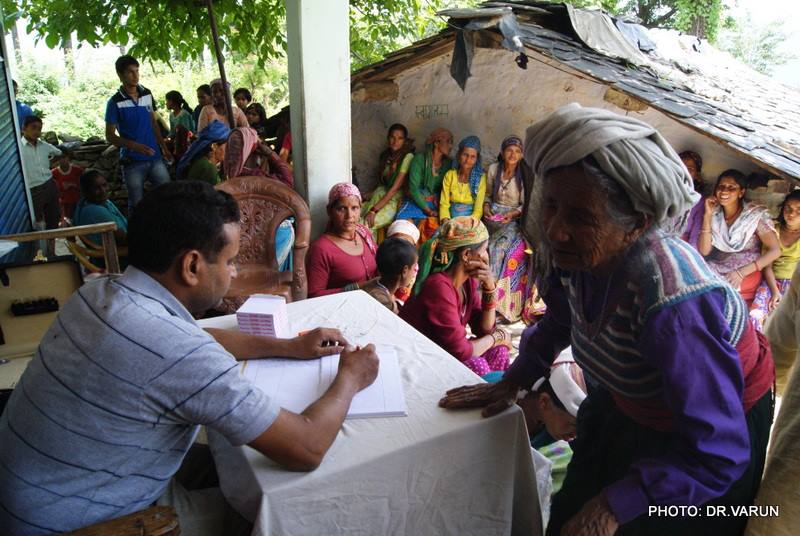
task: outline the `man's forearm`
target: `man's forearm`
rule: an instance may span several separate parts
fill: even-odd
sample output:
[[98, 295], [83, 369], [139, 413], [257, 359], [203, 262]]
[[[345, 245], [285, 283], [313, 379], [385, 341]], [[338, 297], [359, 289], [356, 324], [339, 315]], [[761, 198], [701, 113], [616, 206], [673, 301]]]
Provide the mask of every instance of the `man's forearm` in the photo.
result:
[[234, 330], [211, 328], [205, 328], [212, 337], [238, 360], [243, 360], [267, 357], [298, 357], [292, 343], [292, 339], [281, 339], [269, 337], [256, 336]]

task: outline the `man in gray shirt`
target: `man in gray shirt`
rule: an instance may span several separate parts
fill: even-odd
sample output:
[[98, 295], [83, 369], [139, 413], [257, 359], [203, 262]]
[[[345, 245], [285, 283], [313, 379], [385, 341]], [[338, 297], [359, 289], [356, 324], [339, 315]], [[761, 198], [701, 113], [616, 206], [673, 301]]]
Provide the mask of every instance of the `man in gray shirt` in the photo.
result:
[[[66, 303], [45, 336], [0, 419], [0, 528], [11, 535], [49, 534], [72, 530], [146, 508], [165, 495], [175, 496], [173, 478], [193, 443], [201, 424], [222, 433], [233, 445], [247, 444], [290, 469], [304, 471], [317, 467], [338, 433], [355, 393], [374, 382], [379, 364], [372, 344], [362, 349], [351, 349], [337, 329], [318, 329], [302, 337], [284, 340], [257, 337], [234, 331], [200, 329], [192, 318], [219, 303], [236, 273], [234, 261], [239, 248], [239, 210], [233, 197], [204, 183], [188, 181], [163, 185], [146, 196], [129, 222], [129, 267], [122, 276], [110, 276], [84, 285]], [[342, 352], [339, 372], [329, 391], [300, 415], [279, 408], [271, 398], [239, 376], [236, 360], [278, 355], [302, 359]], [[191, 515], [178, 508], [182, 526], [192, 524]]]

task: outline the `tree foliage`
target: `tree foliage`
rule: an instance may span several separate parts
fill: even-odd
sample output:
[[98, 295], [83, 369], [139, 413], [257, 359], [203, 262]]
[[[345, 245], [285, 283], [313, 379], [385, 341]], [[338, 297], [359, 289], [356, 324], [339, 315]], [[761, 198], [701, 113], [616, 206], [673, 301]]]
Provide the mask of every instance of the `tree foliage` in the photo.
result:
[[[126, 46], [129, 53], [149, 61], [200, 60], [205, 48], [211, 48], [211, 34], [207, 8], [195, 0], [166, 0], [138, 2], [123, 0], [81, 0], [79, 9], [72, 0], [0, 0], [6, 24], [23, 16], [28, 22], [27, 32], [39, 36], [51, 49], [58, 46], [76, 32], [78, 42], [94, 46], [109, 44]], [[350, 34], [353, 65], [357, 67], [381, 58], [384, 54], [439, 30], [445, 24], [434, 16], [435, 11], [449, 6], [455, 0], [350, 0]], [[285, 56], [287, 43], [285, 32], [285, 0], [214, 0], [213, 4], [223, 49], [256, 59], [257, 64], [263, 67], [272, 59]], [[476, 4], [475, 0], [461, 0], [459, 4]]]
[[793, 53], [786, 51], [784, 45], [788, 36], [780, 22], [774, 21], [760, 27], [754, 23], [750, 14], [748, 13], [730, 21], [720, 32], [718, 43], [719, 48], [728, 52], [732, 55], [761, 73], [769, 75], [774, 67], [781, 65], [796, 57]]

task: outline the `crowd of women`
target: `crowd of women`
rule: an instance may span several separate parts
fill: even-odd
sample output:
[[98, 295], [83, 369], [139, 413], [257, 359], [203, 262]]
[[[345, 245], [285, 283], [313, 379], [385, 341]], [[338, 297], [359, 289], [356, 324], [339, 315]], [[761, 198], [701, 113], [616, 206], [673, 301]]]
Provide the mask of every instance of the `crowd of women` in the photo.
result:
[[[551, 440], [569, 440], [573, 453], [550, 512], [549, 534], [743, 533], [747, 516], [660, 517], [647, 515], [649, 505], [737, 506], [753, 504], [765, 465], [774, 405], [776, 366], [762, 329], [788, 289], [800, 255], [800, 190], [787, 194], [774, 223], [767, 209], [745, 200], [747, 181], [742, 173], [729, 169], [718, 176], [711, 194], [703, 197], [702, 158], [692, 151], [678, 155], [653, 128], [635, 119], [572, 104], [528, 129], [526, 142], [514, 135], [503, 139], [497, 161], [484, 171], [480, 140], [473, 135], [461, 139], [452, 160], [453, 135], [443, 128], [433, 130], [418, 153], [404, 125], [390, 126], [376, 190], [364, 195], [352, 183], [337, 184], [329, 193], [327, 231], [313, 243], [307, 260], [310, 296], [363, 288], [489, 383], [452, 389], [439, 403], [444, 408], [483, 407], [487, 417], [519, 401], [531, 430], [546, 429]], [[531, 295], [541, 293], [547, 305], [540, 320], [524, 331], [517, 359], [511, 363], [509, 335], [496, 320], [518, 320]], [[779, 392], [791, 365], [778, 366]]]
[[[782, 337], [777, 389], [781, 393], [798, 346], [789, 327], [800, 290], [790, 286], [800, 255], [800, 191], [787, 194], [774, 223], [767, 209], [745, 200], [748, 183], [742, 172], [727, 169], [717, 177], [712, 193], [703, 196], [702, 157], [692, 151], [678, 155], [656, 130], [635, 118], [572, 104], [527, 129], [526, 139], [511, 134], [502, 140], [496, 160], [485, 170], [481, 140], [467, 135], [455, 146], [451, 131], [435, 128], [417, 153], [406, 127], [396, 123], [388, 129], [386, 149], [380, 154], [377, 186], [367, 194], [348, 182], [338, 183], [329, 191], [326, 231], [311, 244], [306, 264], [309, 298], [361, 288], [488, 382], [452, 389], [439, 401], [443, 408], [483, 407], [486, 417], [517, 403], [523, 408], [530, 431], [545, 434], [546, 442], [568, 440], [571, 456], [551, 508], [548, 534], [741, 534], [748, 519], [742, 516], [663, 517], [648, 515], [649, 507], [672, 505], [727, 507], [753, 505], [764, 470], [774, 407], [776, 368], [764, 330]], [[293, 185], [291, 171], [249, 121], [263, 121], [263, 110], [241, 109], [229, 126], [221, 82], [211, 83], [210, 102], [199, 111], [198, 134], [177, 163], [178, 178], [218, 181], [220, 167], [226, 176], [259, 175]], [[514, 361], [509, 332], [498, 323], [529, 320]], [[90, 203], [104, 203], [101, 180], [87, 181]], [[173, 94], [171, 108], [176, 118], [187, 116], [181, 99]], [[236, 94], [237, 104], [246, 105], [248, 95]]]

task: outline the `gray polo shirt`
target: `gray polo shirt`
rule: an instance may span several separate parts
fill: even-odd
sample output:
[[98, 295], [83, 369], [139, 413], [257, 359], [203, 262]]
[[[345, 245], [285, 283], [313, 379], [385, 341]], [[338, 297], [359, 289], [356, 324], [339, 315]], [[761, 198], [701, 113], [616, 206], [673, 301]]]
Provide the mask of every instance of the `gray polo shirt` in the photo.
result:
[[110, 276], [84, 285], [67, 302], [43, 338], [35, 356], [17, 386], [0, 421], [0, 526], [4, 534], [27, 535], [67, 531], [146, 508], [162, 494], [197, 434], [199, 423], [219, 431], [234, 445], [249, 443], [273, 423], [280, 408], [266, 395], [242, 378], [234, 358], [195, 322], [191, 315], [171, 293], [142, 271], [130, 266], [122, 276]]

